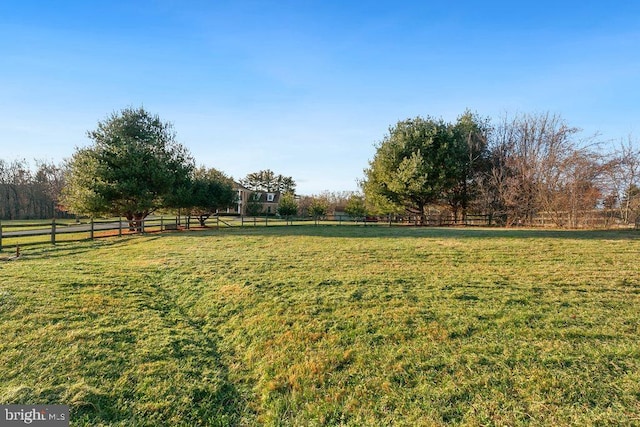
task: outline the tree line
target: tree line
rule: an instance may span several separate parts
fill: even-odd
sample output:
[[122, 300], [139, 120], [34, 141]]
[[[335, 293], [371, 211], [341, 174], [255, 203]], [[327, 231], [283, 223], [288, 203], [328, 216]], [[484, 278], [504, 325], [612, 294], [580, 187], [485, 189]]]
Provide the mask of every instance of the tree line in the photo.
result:
[[468, 213], [483, 214], [505, 225], [530, 225], [542, 214], [557, 227], [578, 227], [586, 224], [587, 219], [596, 213], [603, 221], [634, 222], [640, 209], [640, 150], [631, 138], [610, 150], [610, 146], [579, 138], [579, 129], [569, 126], [559, 115], [543, 114], [519, 114], [512, 117], [506, 116], [496, 123], [467, 111], [452, 123], [430, 117], [418, 117], [398, 122], [376, 147], [376, 154], [364, 171], [362, 186], [368, 211], [376, 214], [407, 213], [417, 216], [424, 222], [430, 211], [446, 212], [456, 221], [462, 221]]
[[[577, 227], [586, 224], [589, 216], [595, 214], [606, 223], [634, 223], [640, 212], [640, 151], [632, 137], [613, 146], [579, 138], [579, 130], [568, 125], [560, 116], [547, 113], [506, 116], [495, 122], [466, 110], [454, 123], [427, 116], [398, 121], [376, 146], [376, 153], [365, 170], [360, 193], [342, 192], [296, 197], [294, 178], [277, 174], [269, 169], [249, 174], [239, 182], [250, 191], [282, 193], [277, 213], [284, 217], [299, 215], [318, 219], [333, 213], [346, 213], [356, 217], [383, 215], [412, 215], [424, 223], [430, 214], [448, 215], [455, 221], [463, 221], [468, 214], [484, 214], [496, 225], [530, 225], [540, 216], [559, 227]], [[92, 143], [89, 147], [77, 149], [71, 158], [60, 165], [38, 160], [34, 171], [25, 160], [0, 161], [0, 219], [45, 218], [71, 214], [94, 216], [124, 216], [135, 227], [152, 212], [170, 211], [198, 217], [203, 225], [210, 215], [237, 203], [233, 179], [217, 169], [198, 167], [186, 148], [178, 143], [172, 125], [140, 108], [128, 108], [110, 115], [87, 134]], [[260, 214], [261, 206], [252, 198], [245, 203], [248, 215]]]
[[37, 161], [35, 172], [27, 161], [23, 159], [10, 161], [0, 159], [0, 219], [17, 219], [50, 218], [63, 215], [58, 204], [60, 193], [64, 184], [64, 171], [62, 167], [48, 161]]

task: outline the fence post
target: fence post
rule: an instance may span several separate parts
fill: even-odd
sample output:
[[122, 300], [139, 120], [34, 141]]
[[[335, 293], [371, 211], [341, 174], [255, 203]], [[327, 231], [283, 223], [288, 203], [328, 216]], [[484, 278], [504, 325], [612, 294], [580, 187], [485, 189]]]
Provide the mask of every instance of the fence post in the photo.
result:
[[94, 219], [95, 218], [91, 217], [90, 222], [90, 240], [94, 240]]
[[55, 219], [56, 218], [52, 219], [51, 230], [51, 244], [54, 245], [56, 244], [56, 224]]
[[122, 237], [122, 217], [119, 217], [119, 221], [118, 234], [119, 237]]
[[2, 223], [0, 220], [0, 251], [2, 251]]
[[139, 229], [141, 234], [144, 234], [145, 232], [145, 220], [144, 218], [140, 220], [140, 225]]
[[163, 216], [161, 216], [160, 223], [160, 231], [163, 232], [164, 230], [164, 221]]

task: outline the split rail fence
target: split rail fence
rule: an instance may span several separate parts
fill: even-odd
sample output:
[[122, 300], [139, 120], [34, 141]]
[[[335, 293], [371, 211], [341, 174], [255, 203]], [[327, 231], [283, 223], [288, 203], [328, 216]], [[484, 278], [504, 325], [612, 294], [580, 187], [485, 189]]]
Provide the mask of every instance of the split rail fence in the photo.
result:
[[186, 222], [180, 223], [178, 219], [173, 217], [169, 218], [158, 217], [145, 219], [132, 227], [128, 221], [123, 219], [96, 220], [92, 219], [84, 222], [78, 222], [66, 220], [37, 221], [33, 222], [0, 222], [0, 251], [9, 247], [15, 247], [46, 243], [49, 242], [54, 245], [58, 242], [67, 241], [77, 241], [112, 236], [121, 236], [125, 234], [155, 232], [169, 230], [176, 230], [180, 228], [189, 228], [190, 224]]
[[[21, 221], [0, 221], [0, 250], [11, 248], [17, 249], [24, 246], [47, 243], [55, 244], [59, 242], [90, 240], [101, 237], [117, 236], [173, 230], [190, 229], [194, 226], [200, 226], [200, 222], [194, 217], [165, 217], [150, 217], [133, 226], [124, 218], [117, 219], [83, 220], [83, 222], [65, 219], [27, 222]], [[204, 223], [209, 227], [219, 228], [282, 225], [289, 225], [294, 223], [298, 225], [313, 223], [317, 225], [322, 224], [338, 225], [347, 224], [384, 224], [419, 225], [418, 217], [379, 217], [355, 218], [339, 215], [325, 217], [321, 219], [305, 218], [277, 218], [272, 216], [254, 217], [240, 217], [212, 216]], [[458, 223], [441, 218], [428, 220], [424, 225], [440, 226], [455, 225], [492, 225], [487, 220], [486, 216], [468, 216], [464, 222]]]
[[[24, 222], [26, 221], [0, 221], [0, 251], [9, 248], [14, 248], [19, 252], [19, 247], [47, 243], [55, 244], [61, 242], [92, 240], [96, 238], [165, 231], [190, 229], [194, 226], [201, 226], [199, 219], [192, 217], [150, 217], [135, 224], [131, 224], [128, 220], [122, 219], [84, 220], [83, 222], [63, 219], [59, 220]], [[280, 223], [289, 224], [285, 219], [277, 219], [273, 217], [226, 217], [212, 216], [205, 221], [206, 226], [218, 228], [222, 227], [267, 226]]]

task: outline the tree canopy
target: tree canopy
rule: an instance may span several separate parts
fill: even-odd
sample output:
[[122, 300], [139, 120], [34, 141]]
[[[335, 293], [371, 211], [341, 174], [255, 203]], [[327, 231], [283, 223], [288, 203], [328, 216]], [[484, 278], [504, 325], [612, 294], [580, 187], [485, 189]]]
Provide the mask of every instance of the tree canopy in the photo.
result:
[[37, 169], [33, 170], [25, 159], [14, 160], [10, 162], [0, 158], [0, 219], [15, 219], [48, 218], [55, 217], [60, 214], [58, 202], [61, 190], [64, 186], [64, 173], [63, 168], [49, 161], [36, 161]]
[[367, 208], [365, 198], [363, 195], [357, 194], [352, 194], [348, 199], [345, 207], [345, 211], [348, 215], [357, 220], [359, 217], [365, 222], [367, 212]]
[[198, 217], [200, 224], [204, 227], [206, 219], [218, 210], [231, 206], [236, 200], [236, 193], [233, 188], [233, 180], [217, 169], [201, 167], [194, 170], [190, 184], [186, 193], [180, 197], [180, 202], [188, 211], [190, 215]]
[[454, 205], [466, 207], [468, 194], [467, 183], [474, 167], [484, 148], [483, 126], [473, 114], [467, 112], [454, 124], [447, 123], [440, 119], [418, 117], [398, 122], [396, 126], [390, 128], [389, 133], [377, 147], [377, 151], [365, 173], [363, 187], [366, 197], [380, 205], [386, 205], [386, 209], [393, 205], [402, 206], [408, 211], [419, 215], [424, 218], [426, 206], [449, 198]]
[[241, 180], [241, 184], [248, 189], [255, 191], [272, 192], [291, 193], [295, 193], [296, 184], [292, 177], [287, 177], [280, 174], [276, 175], [272, 170], [268, 169], [248, 174], [245, 178]]
[[314, 220], [316, 225], [318, 224], [318, 220], [323, 217], [326, 216], [329, 208], [328, 199], [319, 197], [314, 197], [310, 202], [308, 209], [308, 214], [312, 216]]
[[286, 193], [281, 196], [277, 210], [277, 212], [279, 215], [288, 219], [288, 218], [297, 214], [298, 209], [298, 205], [292, 193]]
[[188, 187], [194, 164], [187, 150], [178, 143], [171, 124], [161, 121], [157, 115], [153, 115], [141, 108], [127, 108], [112, 114], [106, 120], [99, 122], [96, 129], [87, 133], [94, 145], [77, 150], [68, 162], [67, 184], [63, 193], [63, 203], [70, 211], [78, 214], [123, 216], [130, 220], [142, 220], [152, 212], [162, 207], [167, 207], [177, 200], [175, 192]]

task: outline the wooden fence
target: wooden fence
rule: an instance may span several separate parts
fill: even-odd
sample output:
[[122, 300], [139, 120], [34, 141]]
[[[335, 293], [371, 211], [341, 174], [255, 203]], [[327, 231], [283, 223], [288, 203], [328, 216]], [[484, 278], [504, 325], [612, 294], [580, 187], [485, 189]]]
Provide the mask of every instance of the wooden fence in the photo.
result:
[[[196, 217], [149, 217], [133, 227], [126, 219], [83, 220], [83, 222], [68, 220], [57, 220], [30, 222], [12, 221], [4, 223], [0, 221], [0, 250], [50, 242], [54, 245], [59, 242], [88, 240], [103, 237], [153, 232], [161, 232], [169, 230], [189, 229], [200, 224]], [[253, 217], [213, 216], [206, 220], [206, 227], [248, 227], [293, 224], [322, 224], [341, 225], [345, 224], [412, 225], [419, 225], [419, 217], [388, 216], [380, 217], [354, 218], [341, 215], [318, 218], [279, 218], [272, 216]], [[469, 226], [481, 226], [492, 225], [489, 218], [484, 215], [468, 215], [464, 221], [454, 222], [451, 218], [439, 217], [428, 217], [424, 225], [439, 226], [464, 225]]]
[[[120, 236], [127, 234], [171, 230], [175, 230], [183, 226], [177, 218], [156, 217], [145, 219], [135, 226], [131, 226], [127, 220], [120, 219], [98, 220], [91, 219], [85, 222], [62, 220], [41, 221], [33, 222], [0, 222], [0, 251], [9, 246], [13, 247], [47, 243], [55, 244], [61, 241], [78, 241], [110, 236]], [[184, 222], [184, 228], [189, 228], [191, 224]]]
[[[181, 230], [190, 229], [194, 226], [201, 226], [200, 221], [194, 217], [161, 217], [149, 217], [137, 224], [131, 224], [123, 218], [96, 220], [92, 219], [81, 221], [57, 220], [28, 222], [20, 221], [0, 221], [0, 252], [4, 249], [45, 243], [49, 242], [54, 245], [59, 242], [90, 240], [101, 237], [119, 236], [152, 232], [161, 232], [171, 230]], [[227, 227], [265, 226], [290, 223], [291, 219], [277, 218], [272, 216], [256, 217], [228, 217], [212, 216], [205, 221], [205, 226], [214, 228]], [[295, 222], [301, 222], [298, 218]]]

